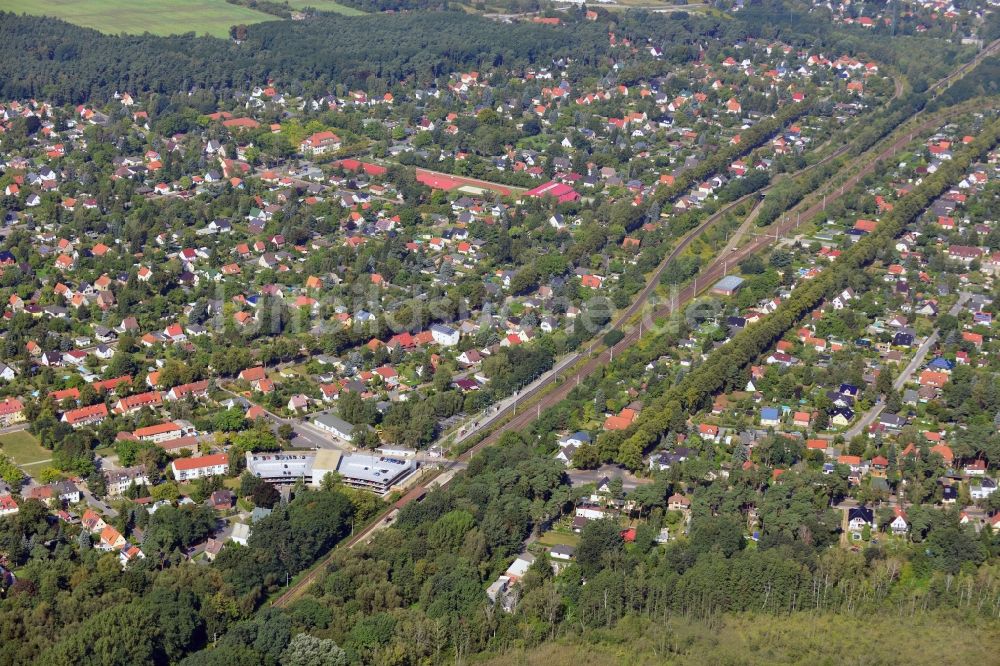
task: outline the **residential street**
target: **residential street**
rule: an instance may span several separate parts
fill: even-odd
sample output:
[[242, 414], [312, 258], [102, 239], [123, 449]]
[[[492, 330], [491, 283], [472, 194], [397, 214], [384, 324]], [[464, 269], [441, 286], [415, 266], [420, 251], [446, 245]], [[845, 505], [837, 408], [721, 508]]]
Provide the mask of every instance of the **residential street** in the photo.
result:
[[[893, 387], [897, 392], [907, 383], [915, 372], [922, 366], [927, 355], [936, 344], [940, 334], [935, 330], [921, 345], [905, 368], [896, 378], [893, 383]], [[862, 433], [879, 417], [885, 407], [885, 402], [881, 401], [866, 412], [853, 426], [845, 432], [845, 438], [849, 440]], [[963, 291], [954, 305], [949, 310], [948, 314], [955, 316], [973, 294]]]
[[623, 489], [629, 493], [640, 485], [652, 483], [653, 479], [637, 477], [623, 468], [616, 465], [604, 465], [596, 470], [587, 470], [567, 469], [567, 473], [573, 486], [579, 486], [597, 482], [606, 477], [610, 479], [621, 478], [623, 483]]

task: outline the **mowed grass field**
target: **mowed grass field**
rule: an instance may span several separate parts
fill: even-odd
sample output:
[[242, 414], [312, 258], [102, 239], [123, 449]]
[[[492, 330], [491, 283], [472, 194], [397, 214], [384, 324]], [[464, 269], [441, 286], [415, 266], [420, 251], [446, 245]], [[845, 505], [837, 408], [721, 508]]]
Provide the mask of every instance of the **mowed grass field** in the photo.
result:
[[33, 465], [51, 459], [52, 452], [42, 447], [36, 438], [27, 431], [19, 431], [0, 435], [0, 453], [7, 455], [18, 465], [22, 467]]
[[[230, 25], [249, 24], [280, 19], [268, 14], [228, 3], [224, 0], [0, 0], [0, 11], [55, 17], [77, 25], [95, 29], [108, 34], [141, 34], [145, 32], [161, 35], [180, 34], [191, 32], [201, 35], [206, 33], [219, 37], [228, 37]], [[323, 4], [323, 0], [314, 0], [314, 4]]]

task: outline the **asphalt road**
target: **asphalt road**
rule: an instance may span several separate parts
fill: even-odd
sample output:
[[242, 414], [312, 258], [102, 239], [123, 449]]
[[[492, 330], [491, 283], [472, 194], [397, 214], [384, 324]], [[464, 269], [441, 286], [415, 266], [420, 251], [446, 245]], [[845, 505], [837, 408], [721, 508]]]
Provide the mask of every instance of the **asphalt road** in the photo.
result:
[[606, 465], [594, 470], [584, 470], [568, 469], [567, 473], [573, 486], [580, 486], [597, 482], [606, 477], [610, 479], [622, 478], [624, 492], [630, 492], [641, 485], [652, 483], [652, 479], [638, 477], [621, 467], [614, 465]]
[[[272, 423], [275, 431], [281, 424], [287, 424], [292, 427], [294, 434], [291, 444], [302, 449], [310, 447], [323, 449], [354, 450], [351, 446], [338, 440], [302, 418], [284, 418], [248, 400], [252, 404], [261, 408]], [[242, 399], [246, 398], [228, 389], [217, 383], [219, 389], [235, 397]], [[307, 420], [322, 412], [310, 413]]]
[[[905, 368], [895, 379], [892, 386], [897, 392], [908, 382], [917, 369], [921, 367], [927, 355], [937, 342], [939, 338], [939, 333], [936, 329], [919, 347]], [[845, 437], [849, 440], [865, 431], [880, 415], [885, 410], [885, 403], [881, 401], [871, 408], [852, 426], [845, 433]], [[955, 316], [973, 294], [966, 292], [962, 292], [958, 300], [949, 310], [948, 314]]]

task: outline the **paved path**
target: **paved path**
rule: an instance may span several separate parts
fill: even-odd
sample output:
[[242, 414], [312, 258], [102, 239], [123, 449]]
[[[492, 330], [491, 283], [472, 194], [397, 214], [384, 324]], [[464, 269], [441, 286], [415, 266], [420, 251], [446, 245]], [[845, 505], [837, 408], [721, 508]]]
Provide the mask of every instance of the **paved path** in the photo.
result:
[[27, 430], [30, 426], [30, 423], [24, 422], [1, 428], [0, 429], [0, 435], [13, 433]]

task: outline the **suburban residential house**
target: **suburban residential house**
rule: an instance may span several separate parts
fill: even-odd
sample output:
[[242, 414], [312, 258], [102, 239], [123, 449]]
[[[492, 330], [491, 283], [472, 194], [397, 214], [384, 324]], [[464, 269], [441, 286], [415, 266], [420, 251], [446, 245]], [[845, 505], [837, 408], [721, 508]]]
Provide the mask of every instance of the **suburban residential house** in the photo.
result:
[[121, 496], [132, 485], [141, 486], [143, 485], [148, 486], [152, 485], [148, 475], [143, 467], [136, 466], [105, 472], [105, 478], [107, 490], [107, 494], [111, 496]]
[[982, 477], [970, 486], [970, 496], [973, 501], [985, 500], [991, 496], [997, 489], [997, 483], [994, 479], [987, 477]]
[[202, 380], [200, 381], [176, 386], [170, 389], [164, 396], [167, 401], [177, 401], [188, 397], [201, 398], [208, 397], [209, 380]]
[[430, 330], [433, 337], [434, 342], [442, 346], [454, 346], [458, 345], [460, 336], [459, 331], [449, 326], [441, 324], [436, 324], [431, 326]]
[[780, 423], [780, 413], [777, 408], [769, 407], [761, 408], [760, 417], [760, 425], [767, 427], [777, 427]]
[[559, 448], [555, 456], [557, 460], [567, 465], [571, 463], [574, 454], [577, 448], [585, 443], [589, 443], [591, 439], [589, 434], [583, 431], [579, 431], [560, 439], [557, 443]]
[[100, 515], [91, 509], [87, 509], [84, 513], [81, 519], [81, 526], [85, 529], [92, 533], [99, 532], [105, 528], [107, 524]]
[[23, 412], [24, 407], [22, 402], [15, 398], [8, 398], [0, 403], [0, 427], [6, 427], [24, 421], [25, 419]]
[[313, 134], [305, 139], [300, 144], [300, 149], [304, 154], [317, 155], [321, 155], [338, 150], [341, 146], [341, 140], [339, 136], [330, 131], [322, 131]]
[[899, 535], [906, 534], [909, 529], [906, 513], [898, 506], [893, 507], [894, 513], [894, 517], [889, 525], [893, 534]]
[[299, 412], [308, 409], [310, 399], [305, 394], [298, 394], [290, 397], [290, 398], [287, 404], [287, 409], [292, 412]]
[[4, 363], [0, 362], [0, 379], [7, 381], [13, 381], [17, 375], [17, 371], [12, 367]]
[[575, 510], [575, 516], [585, 518], [589, 520], [601, 520], [609, 515], [605, 508], [595, 504], [589, 504], [585, 503], [577, 506]]
[[243, 546], [246, 546], [250, 535], [251, 529], [250, 525], [243, 523], [234, 523], [232, 531], [230, 535], [230, 540]]
[[90, 406], [69, 410], [63, 413], [61, 420], [66, 423], [75, 428], [90, 425], [96, 425], [102, 422], [109, 414], [107, 406], [103, 403]]
[[119, 399], [115, 404], [113, 408], [114, 412], [118, 414], [125, 415], [133, 413], [145, 407], [158, 407], [162, 405], [163, 394], [159, 391], [152, 391], [144, 393], [138, 394]]
[[80, 502], [81, 498], [80, 490], [70, 481], [64, 480], [47, 485], [35, 487], [28, 491], [27, 497], [31, 499], [37, 499], [50, 506], [55, 504], [64, 502], [70, 504], [74, 504]]
[[12, 515], [18, 513], [19, 507], [17, 503], [11, 495], [8, 494], [0, 496], [0, 517]]
[[229, 461], [227, 453], [221, 453], [206, 456], [176, 459], [170, 464], [175, 479], [179, 481], [187, 481], [210, 476], [225, 475], [228, 471]]
[[668, 502], [667, 509], [673, 511], [684, 511], [690, 508], [690, 500], [685, 496], [675, 493], [668, 498]]
[[133, 544], [126, 543], [119, 551], [119, 561], [122, 567], [125, 569], [130, 562], [140, 559], [145, 559], [145, 555], [141, 549]]
[[848, 529], [851, 533], [854, 540], [860, 540], [862, 532], [866, 526], [870, 528], [874, 525], [874, 515], [872, 509], [862, 506], [849, 509], [848, 516]]
[[127, 542], [124, 536], [116, 529], [110, 525], [106, 525], [100, 532], [98, 544], [96, 546], [99, 550], [110, 551], [117, 550], [125, 546]]
[[173, 422], [166, 422], [143, 427], [136, 430], [132, 433], [135, 438], [142, 441], [149, 441], [155, 443], [172, 440], [182, 436], [184, 432], [183, 428], [179, 425]]
[[634, 409], [628, 408], [623, 408], [618, 415], [611, 415], [606, 418], [604, 425], [604, 430], [625, 430], [629, 428], [635, 419], [638, 413]]

